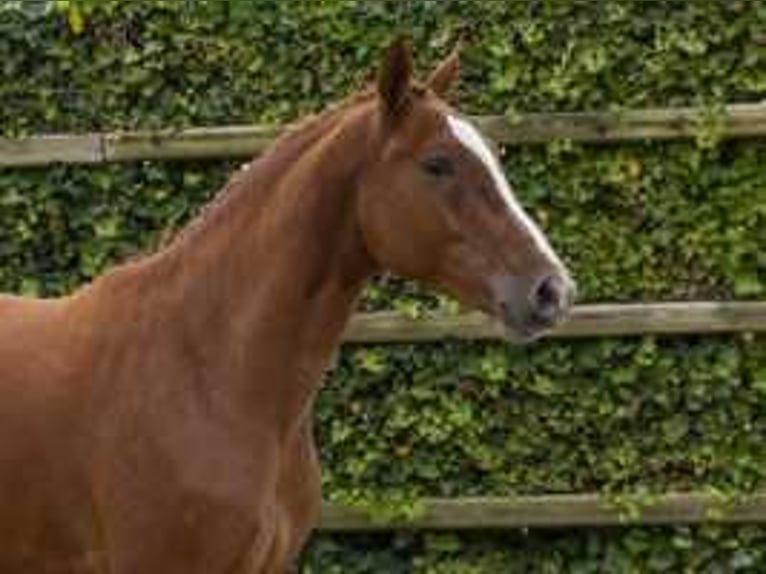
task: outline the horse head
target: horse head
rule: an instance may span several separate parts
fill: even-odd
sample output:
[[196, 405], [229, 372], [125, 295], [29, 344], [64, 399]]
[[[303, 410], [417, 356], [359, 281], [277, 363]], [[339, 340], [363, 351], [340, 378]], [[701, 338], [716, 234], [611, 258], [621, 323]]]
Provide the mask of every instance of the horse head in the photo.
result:
[[378, 72], [376, 91], [377, 122], [380, 150], [373, 165], [366, 172], [360, 188], [359, 221], [367, 250], [378, 265], [399, 275], [424, 282], [450, 294], [468, 306], [479, 308], [505, 323], [510, 340], [525, 341], [534, 338], [566, 317], [576, 289], [567, 269], [535, 223], [524, 211], [507, 181], [495, 152], [472, 122], [449, 105], [445, 99], [460, 70], [457, 50], [440, 63], [423, 84], [414, 82], [409, 45], [398, 39], [386, 52]]

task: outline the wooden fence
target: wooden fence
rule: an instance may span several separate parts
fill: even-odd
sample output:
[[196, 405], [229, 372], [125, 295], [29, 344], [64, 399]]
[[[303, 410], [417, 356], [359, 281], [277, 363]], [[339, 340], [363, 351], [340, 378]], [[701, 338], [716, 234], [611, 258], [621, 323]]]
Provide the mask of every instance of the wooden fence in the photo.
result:
[[[559, 338], [659, 334], [708, 334], [743, 331], [748, 332], [766, 332], [766, 301], [741, 302], [690, 302], [627, 304], [605, 304], [576, 306], [569, 321], [547, 336]], [[345, 341], [361, 343], [382, 343], [432, 341], [448, 339], [499, 339], [503, 337], [503, 327], [479, 312], [453, 316], [437, 315], [419, 319], [412, 319], [396, 312], [376, 312], [354, 316], [345, 334]]]
[[[380, 522], [364, 510], [324, 504], [320, 528], [326, 531], [367, 531], [401, 529], [500, 529], [530, 527], [555, 528], [592, 526], [689, 524], [710, 521], [726, 523], [766, 522], [766, 493], [757, 493], [731, 501], [712, 493], [692, 492], [655, 495], [603, 496], [595, 493], [491, 498], [429, 499], [423, 501], [423, 512], [415, 518]], [[596, 143], [636, 140], [663, 140], [696, 137], [707, 132], [723, 138], [766, 137], [766, 104], [730, 104], [715, 114], [703, 109], [690, 108], [566, 114], [527, 114], [514, 119], [496, 116], [474, 117], [485, 133], [498, 143], [508, 145], [538, 143], [559, 139]], [[231, 126], [177, 130], [35, 136], [16, 139], [0, 138], [0, 167], [42, 166], [59, 163], [89, 164], [136, 160], [189, 159], [250, 156], [262, 152], [280, 132], [279, 128], [259, 126]], [[766, 332], [766, 301], [678, 302], [582, 305], [575, 308], [571, 321], [549, 334], [553, 337], [574, 337], [732, 333], [737, 332]], [[436, 341], [448, 339], [501, 339], [503, 328], [477, 312], [454, 316], [436, 315], [414, 320], [396, 312], [356, 314], [345, 333], [344, 341], [356, 343], [382, 343]]]
[[567, 494], [494, 498], [428, 499], [423, 501], [423, 512], [413, 519], [401, 518], [390, 520], [377, 520], [364, 510], [328, 505], [323, 506], [320, 528], [325, 531], [375, 531], [401, 529], [418, 530], [470, 530], [491, 529], [599, 527], [635, 525], [674, 525], [713, 522], [728, 524], [755, 523], [766, 521], [766, 493], [759, 493], [735, 500], [728, 500], [721, 495], [689, 492], [685, 493], [668, 493], [654, 496], [632, 495], [615, 498], [593, 494]]
[[[399, 529], [430, 530], [591, 527], [595, 526], [691, 524], [703, 522], [736, 523], [766, 523], [766, 493], [757, 493], [731, 502], [714, 494], [690, 492], [664, 494], [655, 496], [629, 495], [618, 498], [594, 494], [527, 496], [507, 498], [426, 499], [422, 515], [412, 518], [381, 522], [363, 510], [325, 504], [320, 529], [327, 531], [373, 531]], [[707, 334], [729, 332], [766, 332], [766, 301], [748, 302], [693, 302], [585, 305], [577, 306], [570, 321], [549, 335], [555, 337], [629, 336], [649, 334]], [[434, 341], [448, 339], [493, 339], [502, 337], [503, 328], [478, 313], [411, 319], [397, 313], [357, 314], [347, 329], [345, 341], [365, 343]]]
[[[654, 109], [615, 112], [527, 114], [512, 118], [501, 116], [482, 116], [474, 118], [485, 134], [501, 145], [540, 143], [557, 139], [596, 143], [605, 143], [632, 140], [663, 140], [695, 137], [709, 131], [723, 138], [757, 137], [766, 135], [766, 103], [731, 104], [716, 112], [700, 108]], [[194, 129], [36, 136], [16, 139], [0, 138], [0, 167], [45, 165], [53, 163], [98, 163], [139, 160], [186, 159], [251, 156], [262, 152], [281, 130], [275, 126], [226, 126]]]

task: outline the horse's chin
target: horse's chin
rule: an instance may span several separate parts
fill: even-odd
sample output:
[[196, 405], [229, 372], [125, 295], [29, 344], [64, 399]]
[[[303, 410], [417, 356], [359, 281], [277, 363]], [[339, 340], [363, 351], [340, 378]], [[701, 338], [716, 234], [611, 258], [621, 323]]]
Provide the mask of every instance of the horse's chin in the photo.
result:
[[513, 345], [528, 345], [540, 339], [550, 332], [554, 325], [530, 324], [526, 322], [520, 321], [511, 313], [505, 312], [501, 309], [498, 313], [492, 313], [503, 327], [503, 337], [505, 341]]
[[547, 329], [529, 329], [520, 327], [514, 324], [503, 321], [503, 330], [504, 340], [513, 345], [523, 346], [533, 343], [543, 337], [548, 331]]
[[530, 323], [519, 319], [512, 309], [500, 303], [486, 303], [474, 307], [482, 311], [501, 327], [503, 340], [513, 345], [524, 346], [535, 342], [547, 335], [556, 325], [552, 324], [545, 325], [536, 323]]

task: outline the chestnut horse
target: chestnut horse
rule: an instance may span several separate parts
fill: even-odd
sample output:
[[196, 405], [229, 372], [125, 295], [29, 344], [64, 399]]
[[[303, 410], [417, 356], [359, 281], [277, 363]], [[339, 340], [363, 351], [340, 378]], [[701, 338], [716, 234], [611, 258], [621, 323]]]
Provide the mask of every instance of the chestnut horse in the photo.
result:
[[124, 574], [278, 574], [288, 570], [317, 520], [320, 498], [319, 468], [311, 428], [312, 405], [325, 369], [367, 279], [384, 269], [432, 285], [504, 321], [512, 339], [532, 339], [566, 315], [574, 288], [567, 270], [513, 196], [495, 156], [475, 127], [442, 99], [459, 71], [456, 53], [440, 64], [424, 84], [414, 83], [408, 44], [397, 40], [384, 55], [374, 86], [303, 122], [279, 138], [267, 153], [235, 174], [220, 195], [202, 215], [157, 252], [118, 267], [67, 297], [42, 301], [6, 295], [0, 299], [0, 568], [2, 574], [93, 573]]

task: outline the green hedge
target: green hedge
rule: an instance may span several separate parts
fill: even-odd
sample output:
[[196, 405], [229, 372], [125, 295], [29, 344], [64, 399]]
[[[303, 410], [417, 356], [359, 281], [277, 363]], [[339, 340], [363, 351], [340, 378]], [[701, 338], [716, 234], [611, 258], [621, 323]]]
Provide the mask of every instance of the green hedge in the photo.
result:
[[[399, 30], [409, 31], [424, 66], [448, 51], [458, 34], [466, 38], [463, 85], [455, 98], [470, 113], [495, 113], [702, 105], [715, 112], [723, 102], [759, 101], [766, 91], [766, 55], [756, 40], [766, 24], [765, 5], [747, 1], [487, 1], [215, 0], [7, 1], [0, 6], [0, 131], [4, 134], [286, 121], [327, 104], [367, 79], [381, 47]], [[519, 350], [492, 343], [347, 348], [317, 406], [327, 498], [371, 506], [383, 513], [416, 511], [418, 496], [603, 491], [612, 493], [713, 487], [735, 493], [766, 486], [766, 348], [763, 338], [741, 335], [721, 337], [633, 338], [547, 343]], [[585, 146], [564, 141], [505, 150], [504, 163], [522, 201], [535, 213], [575, 271], [584, 300], [622, 301], [712, 298], [765, 298], [766, 280], [766, 142], [718, 142], [714, 130], [691, 142]], [[66, 292], [122, 258], [156, 245], [160, 237], [183, 225], [237, 165], [231, 162], [138, 162], [132, 164], [0, 171], [0, 289], [48, 296]], [[370, 572], [487, 573], [503, 572], [764, 571], [763, 528], [669, 528], [468, 536], [317, 537], [305, 558], [305, 572]], [[370, 288], [364, 303], [368, 309], [398, 308], [414, 313], [451, 303], [387, 277]]]
[[409, 534], [383, 535], [358, 537], [356, 547], [351, 549], [338, 538], [329, 538], [322, 544], [315, 544], [306, 552], [303, 574], [346, 574], [350, 572], [361, 574], [398, 573], [429, 574], [544, 574], [724, 573], [763, 572], [766, 564], [766, 537], [763, 529], [750, 527], [724, 528], [708, 526], [693, 528], [608, 529], [577, 534], [552, 532], [470, 534], [459, 538], [449, 534], [413, 535]]

